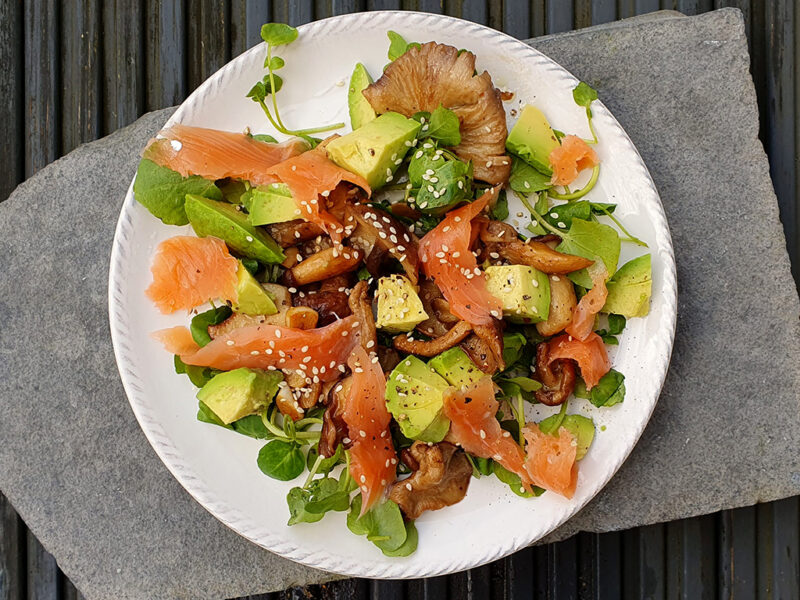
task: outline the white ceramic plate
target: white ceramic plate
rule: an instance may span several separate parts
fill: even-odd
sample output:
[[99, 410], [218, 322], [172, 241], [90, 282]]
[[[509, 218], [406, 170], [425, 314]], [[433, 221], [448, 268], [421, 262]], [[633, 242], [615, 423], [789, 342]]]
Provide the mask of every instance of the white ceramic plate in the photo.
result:
[[[327, 571], [360, 577], [401, 578], [432, 576], [470, 568], [505, 556], [544, 536], [573, 515], [606, 484], [631, 451], [649, 419], [664, 380], [671, 352], [676, 316], [676, 279], [671, 239], [659, 197], [641, 157], [617, 121], [601, 103], [593, 105], [602, 167], [600, 180], [588, 199], [618, 203], [616, 214], [631, 231], [648, 243], [653, 260], [653, 294], [650, 315], [630, 321], [617, 347], [610, 351], [614, 367], [626, 375], [627, 397], [622, 405], [597, 410], [584, 400], [571, 401], [570, 410], [594, 417], [598, 432], [590, 452], [581, 463], [577, 492], [571, 501], [549, 492], [536, 499], [519, 499], [493, 476], [471, 481], [468, 496], [456, 506], [424, 514], [418, 521], [419, 549], [408, 558], [388, 558], [364, 538], [348, 532], [344, 513], [328, 514], [321, 522], [287, 527], [286, 491], [298, 482], [282, 483], [262, 475], [255, 458], [263, 443], [196, 421], [195, 390], [186, 377], [174, 375], [172, 360], [149, 335], [154, 330], [188, 322], [187, 315], [161, 316], [143, 293], [151, 279], [149, 265], [155, 246], [165, 238], [190, 232], [190, 227], [176, 228], [163, 225], [134, 200], [131, 188], [125, 198], [114, 241], [109, 280], [109, 303], [112, 337], [121, 377], [135, 415], [157, 454], [191, 495], [221, 521], [251, 541], [288, 558]], [[372, 12], [337, 17], [301, 26], [298, 40], [278, 53], [286, 59], [285, 85], [278, 96], [283, 119], [291, 127], [309, 127], [336, 121], [347, 121], [347, 80], [355, 62], [361, 62], [377, 76], [386, 62], [389, 28], [416, 42], [434, 40], [475, 52], [479, 70], [489, 70], [497, 87], [515, 92], [513, 100], [505, 103], [508, 113], [528, 102], [542, 108], [555, 128], [588, 137], [585, 113], [572, 102], [571, 91], [578, 81], [567, 71], [537, 51], [508, 36], [476, 24], [444, 16], [406, 12]], [[165, 125], [177, 122], [235, 131], [273, 132], [257, 105], [244, 96], [262, 75], [266, 46], [261, 44], [234, 59], [200, 86]], [[643, 251], [624, 243], [620, 264]], [[530, 412], [537, 419], [554, 411], [544, 407]]]

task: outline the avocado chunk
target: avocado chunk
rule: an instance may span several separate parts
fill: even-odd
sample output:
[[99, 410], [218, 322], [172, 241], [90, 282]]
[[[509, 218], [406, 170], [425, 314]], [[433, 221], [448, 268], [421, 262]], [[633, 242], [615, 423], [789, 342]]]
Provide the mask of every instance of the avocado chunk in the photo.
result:
[[234, 251], [246, 257], [253, 258], [264, 264], [282, 263], [286, 259], [279, 245], [267, 234], [256, 229], [248, 220], [248, 216], [235, 206], [227, 203], [189, 194], [186, 198], [185, 209], [190, 223], [196, 234], [201, 237], [213, 236], [222, 239]]
[[202, 402], [226, 425], [238, 420], [244, 417], [258, 412], [269, 404], [277, 391], [279, 383], [283, 380], [281, 373], [274, 371], [268, 372], [256, 369], [239, 368], [234, 370], [216, 375], [198, 392], [197, 397]]
[[339, 166], [366, 179], [370, 187], [374, 190], [392, 181], [394, 174], [408, 151], [412, 146], [421, 124], [398, 113], [387, 112], [350, 133], [331, 141], [327, 146], [328, 157]]
[[410, 280], [404, 276], [396, 274], [380, 278], [378, 282], [377, 299], [377, 314], [376, 327], [391, 333], [411, 332], [419, 323], [429, 318], [415, 289]]
[[350, 79], [350, 83], [348, 91], [348, 106], [352, 129], [356, 130], [368, 122], [374, 120], [377, 116], [374, 110], [362, 93], [373, 81], [363, 64], [357, 62]]
[[548, 276], [532, 267], [521, 265], [509, 265], [507, 266], [490, 266], [485, 269], [487, 288], [490, 293], [501, 301], [504, 317], [511, 322], [526, 323], [533, 323], [547, 320], [549, 314], [550, 296], [550, 288]]
[[476, 382], [485, 375], [475, 364], [461, 348], [456, 346], [451, 348], [431, 359], [427, 364], [432, 368], [451, 385], [458, 387], [464, 387]]
[[526, 105], [522, 111], [519, 119], [510, 132], [506, 141], [506, 147], [509, 152], [518, 156], [542, 173], [548, 175], [552, 175], [552, 170], [549, 158], [550, 152], [561, 144], [549, 124], [544, 114], [537, 108], [531, 105]]
[[607, 283], [608, 295], [602, 312], [622, 315], [629, 318], [646, 316], [649, 312], [649, 306], [652, 290], [651, 255], [647, 254], [631, 260], [623, 265]]
[[568, 414], [564, 416], [561, 426], [568, 430], [574, 437], [577, 443], [577, 447], [576, 460], [580, 460], [586, 455], [595, 435], [595, 427], [593, 421], [589, 418], [582, 415], [572, 414]]
[[244, 203], [248, 211], [250, 224], [255, 226], [259, 226], [289, 221], [301, 218], [301, 212], [293, 198], [288, 186], [281, 183], [273, 183], [267, 186], [260, 186], [252, 189], [248, 194]]
[[237, 291], [238, 297], [237, 301], [233, 306], [234, 311], [250, 315], [271, 315], [278, 312], [273, 300], [262, 286], [240, 261], [237, 273]]
[[387, 408], [398, 423], [403, 434], [408, 438], [428, 442], [440, 442], [449, 431], [450, 422], [443, 412], [443, 393], [449, 386], [448, 382], [437, 374], [421, 360], [413, 356], [408, 356], [393, 370], [387, 382], [386, 393]]

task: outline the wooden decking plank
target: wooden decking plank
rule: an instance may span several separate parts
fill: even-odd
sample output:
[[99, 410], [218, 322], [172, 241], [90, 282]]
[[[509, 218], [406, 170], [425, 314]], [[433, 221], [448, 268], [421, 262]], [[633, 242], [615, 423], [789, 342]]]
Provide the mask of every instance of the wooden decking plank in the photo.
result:
[[24, 525], [5, 496], [0, 493], [0, 600], [24, 600], [26, 592], [26, 577]]
[[184, 3], [179, 1], [163, 2], [156, 0], [148, 0], [145, 20], [146, 88], [146, 109], [150, 111], [174, 105], [182, 101], [187, 96], [187, 53], [186, 16]]
[[372, 580], [369, 585], [369, 597], [373, 600], [402, 600], [405, 596], [405, 582], [393, 580]]
[[666, 592], [665, 524], [657, 524], [622, 532], [622, 574], [623, 597], [629, 600], [644, 598], [655, 600], [664, 600]]
[[26, 540], [27, 548], [26, 552], [27, 574], [27, 600], [57, 600], [59, 593], [59, 571], [54, 557], [47, 552], [31, 532], [27, 531]]
[[569, 31], [574, 28], [574, 7], [572, 2], [563, 2], [563, 0], [546, 0], [546, 16], [547, 28], [546, 33], [551, 34]]
[[220, 2], [208, 2], [204, 0], [189, 0], [187, 11], [190, 16], [188, 28], [188, 91], [192, 91], [202, 83], [211, 75], [228, 62], [231, 56], [230, 31], [230, 3], [226, 1]]
[[283, 22], [295, 26], [310, 22], [314, 19], [314, 5], [313, 0], [279, 0], [274, 2], [273, 9], [273, 20], [277, 22]]
[[531, 37], [531, 14], [529, 2], [522, 0], [506, 0], [503, 4], [503, 31], [508, 34], [519, 39], [526, 39]]
[[0, 3], [0, 137], [8, 142], [0, 146], [0, 164], [4, 165], [0, 172], [0, 202], [6, 199], [11, 192], [24, 177], [24, 154], [18, 150], [24, 146], [23, 132], [24, 128], [24, 76], [23, 57], [24, 51], [23, 0], [8, 0]]
[[109, 0], [102, 3], [103, 28], [102, 37], [103, 59], [103, 104], [104, 111], [103, 126], [104, 134], [110, 133], [136, 120], [145, 110], [145, 85], [144, 6], [138, 0]]
[[614, 21], [618, 19], [617, 12], [617, 6], [615, 0], [592, 0], [591, 5], [591, 24], [593, 25], [605, 23]]
[[757, 580], [756, 557], [757, 551], [756, 528], [756, 507], [746, 507], [738, 509], [719, 512], [719, 572], [720, 598], [726, 599], [749, 598], [755, 598], [756, 594]]
[[251, 47], [261, 42], [260, 31], [262, 25], [272, 20], [272, 2], [268, 0], [231, 0], [231, 54], [235, 57]]

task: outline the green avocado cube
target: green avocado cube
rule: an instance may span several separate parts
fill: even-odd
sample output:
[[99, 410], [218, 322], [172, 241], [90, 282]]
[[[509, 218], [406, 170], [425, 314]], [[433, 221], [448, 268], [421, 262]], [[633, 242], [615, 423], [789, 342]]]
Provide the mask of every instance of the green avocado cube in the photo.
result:
[[519, 157], [545, 175], [552, 175], [552, 170], [549, 158], [551, 151], [561, 145], [559, 141], [549, 124], [544, 114], [537, 108], [531, 105], [526, 105], [523, 109], [518, 121], [513, 127], [506, 140], [506, 147], [509, 152]]
[[271, 315], [278, 312], [274, 302], [265, 289], [245, 267], [240, 260], [237, 272], [237, 299], [232, 308], [236, 312], [252, 315]]
[[241, 211], [241, 207], [195, 195], [187, 194], [185, 208], [188, 219], [196, 234], [201, 237], [213, 236], [222, 239], [229, 247], [240, 255], [255, 259], [266, 264], [282, 263], [286, 258], [279, 245], [267, 234], [257, 229], [250, 223], [246, 214]]
[[629, 318], [646, 316], [649, 312], [649, 306], [652, 290], [651, 255], [647, 254], [636, 258], [624, 264], [607, 283], [608, 295], [602, 312], [621, 315]]
[[378, 282], [378, 289], [376, 294], [377, 302], [377, 314], [376, 327], [391, 333], [399, 333], [412, 331], [418, 324], [429, 318], [413, 285], [409, 279], [404, 276], [396, 274], [380, 278]]
[[462, 349], [458, 346], [451, 348], [431, 359], [427, 364], [432, 368], [450, 384], [457, 387], [464, 387], [476, 382], [482, 378], [484, 374]]
[[490, 266], [485, 269], [486, 280], [489, 293], [499, 299], [502, 305], [504, 318], [512, 322], [524, 323], [528, 324], [547, 320], [549, 315], [550, 297], [550, 286], [547, 274], [543, 273], [532, 267], [521, 265], [508, 265], [506, 266]]
[[350, 133], [333, 140], [326, 146], [328, 157], [339, 166], [366, 179], [370, 187], [374, 190], [392, 181], [396, 171], [413, 144], [421, 124], [398, 113], [387, 112]]
[[288, 186], [281, 183], [273, 183], [266, 186], [260, 186], [250, 190], [245, 201], [245, 206], [249, 214], [249, 223], [254, 226], [259, 226], [290, 221], [301, 218], [301, 212], [294, 199]]
[[449, 419], [443, 414], [443, 393], [449, 386], [448, 382], [422, 361], [414, 356], [408, 356], [393, 370], [387, 382], [386, 391], [387, 408], [399, 425], [403, 435], [411, 439], [429, 442], [439, 442], [446, 436], [450, 425]]
[[357, 62], [350, 79], [350, 84], [348, 90], [348, 106], [352, 129], [355, 130], [367, 123], [373, 120], [377, 117], [376, 113], [362, 93], [373, 81], [363, 64]]
[[268, 372], [256, 369], [240, 368], [215, 375], [198, 393], [197, 398], [205, 404], [226, 425], [238, 420], [246, 416], [257, 413], [269, 404], [277, 391], [279, 384], [283, 378], [281, 373], [274, 371]]

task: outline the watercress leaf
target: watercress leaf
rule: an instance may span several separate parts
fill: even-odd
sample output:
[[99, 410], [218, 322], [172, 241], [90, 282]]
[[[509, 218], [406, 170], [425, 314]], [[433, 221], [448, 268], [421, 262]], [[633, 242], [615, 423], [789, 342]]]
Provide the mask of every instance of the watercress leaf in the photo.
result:
[[206, 345], [211, 342], [211, 338], [208, 332], [209, 325], [216, 325], [221, 323], [232, 315], [232, 311], [230, 307], [223, 305], [199, 314], [192, 318], [190, 326], [190, 331], [195, 342], [201, 347]]
[[305, 468], [305, 458], [298, 445], [294, 442], [279, 440], [273, 440], [263, 446], [258, 455], [257, 462], [259, 469], [271, 478], [283, 481], [289, 481], [299, 476]]
[[514, 365], [523, 355], [523, 351], [527, 343], [525, 335], [520, 332], [515, 332], [513, 333], [505, 333], [503, 336], [503, 354], [502, 352], [503, 361], [510, 367]]
[[259, 262], [255, 259], [245, 257], [241, 259], [241, 261], [246, 270], [251, 274], [254, 275], [258, 272], [259, 268]]
[[441, 156], [437, 156], [435, 145], [431, 144], [427, 149], [425, 146], [425, 141], [420, 147], [413, 152], [409, 165], [408, 170], [409, 181], [414, 188], [419, 188], [426, 183], [427, 179], [423, 179], [423, 175], [429, 175], [431, 171], [435, 171], [436, 167], [443, 164], [444, 160]]
[[590, 205], [594, 214], [603, 215], [613, 213], [616, 208], [617, 204], [606, 203], [602, 203], [590, 202]]
[[[216, 375], [219, 371], [206, 367], [183, 364], [183, 373], [185, 373], [193, 385], [199, 388], [201, 388]], [[179, 357], [175, 357], [179, 360]]]
[[184, 208], [186, 194], [193, 194], [216, 200], [223, 200], [222, 192], [213, 182], [198, 176], [183, 177], [178, 173], [145, 158], [139, 163], [133, 188], [135, 199], [163, 222], [170, 225], [184, 225], [189, 222]]
[[577, 398], [586, 399], [590, 399], [592, 394], [586, 389], [586, 385], [584, 381], [581, 377], [576, 377], [575, 384], [573, 391], [573, 395]]
[[532, 379], [528, 377], [515, 377], [505, 380], [518, 386], [522, 391], [529, 392], [533, 392], [537, 390], [541, 389], [542, 385], [541, 383]]
[[390, 557], [403, 557], [411, 555], [417, 548], [418, 544], [418, 532], [413, 521], [409, 521], [405, 523], [406, 533], [406, 538], [402, 545], [395, 550], [382, 550], [383, 554]]
[[357, 277], [359, 281], [364, 281], [370, 279], [372, 276], [368, 269], [365, 267], [361, 267], [357, 272]]
[[317, 522], [323, 518], [324, 513], [311, 513], [305, 510], [311, 494], [305, 489], [298, 487], [293, 487], [287, 495], [287, 502], [290, 514], [288, 525], [294, 525], [301, 522], [310, 523]]
[[[512, 155], [512, 168], [509, 180], [509, 185], [513, 191], [525, 195], [551, 188], [550, 177], [541, 173], [523, 160], [516, 156]], [[541, 213], [537, 207], [537, 212]]]
[[589, 108], [591, 103], [598, 98], [597, 91], [584, 82], [580, 82], [573, 90], [573, 97], [576, 104], [584, 107]]
[[621, 333], [624, 329], [626, 325], [626, 319], [623, 315], [613, 314], [608, 314], [608, 333], [612, 335], [617, 335]]
[[[620, 237], [614, 228], [603, 224], [574, 218], [568, 231], [561, 233], [562, 241], [556, 248], [559, 252], [581, 256], [593, 260], [602, 260], [610, 277], [616, 270], [620, 251]], [[573, 282], [589, 290], [592, 286], [592, 280], [585, 268], [567, 275]]]
[[547, 193], [538, 193], [536, 203], [534, 204], [534, 208], [538, 214], [542, 215], [548, 212], [549, 208], [549, 201]]
[[539, 428], [542, 433], [551, 435], [555, 435], [565, 419], [567, 404], [566, 402], [561, 405], [559, 412], [544, 419], [538, 423]]
[[309, 143], [311, 149], [316, 148], [323, 140], [315, 137], [304, 134], [298, 135], [307, 142]]
[[522, 393], [521, 388], [516, 384], [507, 380], [502, 378], [498, 378], [495, 382], [500, 388], [502, 393], [501, 397], [506, 398], [513, 398]]
[[197, 416], [197, 420], [203, 422], [220, 426], [228, 429], [232, 429], [232, 427], [223, 423], [221, 419], [203, 402], [199, 400]]
[[520, 429], [519, 426], [519, 422], [515, 419], [507, 419], [500, 421], [501, 428], [505, 431], [510, 432], [511, 436], [515, 440], [519, 438]]
[[374, 506], [362, 516], [358, 516], [360, 512], [362, 499], [360, 494], [353, 499], [347, 519], [348, 528], [358, 535], [364, 535], [383, 551], [394, 551], [399, 549], [406, 540], [407, 534], [404, 521], [398, 505], [391, 500], [387, 500]]
[[231, 426], [236, 432], [256, 439], [270, 439], [275, 436], [265, 427], [261, 418], [259, 415], [249, 415], [232, 423]]
[[471, 465], [473, 470], [472, 477], [479, 478], [483, 475], [487, 475], [491, 474], [491, 459], [474, 456], [468, 453], [464, 454]]
[[279, 70], [285, 66], [285, 62], [283, 58], [274, 55], [271, 59], [265, 59], [264, 67], [272, 70], [273, 71]]
[[395, 31], [389, 30], [387, 33], [390, 43], [388, 54], [389, 61], [394, 61], [407, 51], [409, 45], [403, 37]]
[[585, 201], [579, 201], [559, 205], [553, 207], [547, 212], [542, 215], [550, 224], [560, 230], [565, 230], [571, 227], [573, 219], [577, 218], [587, 221], [591, 219], [592, 212], [590, 204]]
[[522, 485], [521, 479], [517, 474], [507, 470], [497, 462], [492, 462], [492, 472], [500, 481], [508, 485], [512, 492], [521, 497], [527, 498], [540, 495], [545, 491], [540, 489], [542, 488], [533, 487], [533, 492], [528, 492]]
[[282, 88], [283, 84], [283, 79], [279, 76], [277, 74], [273, 74], [272, 77], [265, 75], [262, 84], [263, 82], [265, 96], [273, 93], [277, 93]]
[[[343, 445], [339, 444], [333, 456], [321, 460], [317, 470], [317, 474], [327, 475], [335, 466], [344, 462], [344, 452]], [[306, 462], [307, 468], [311, 470], [316, 461], [318, 454], [318, 447], [312, 447], [308, 452]]]
[[178, 355], [174, 355], [174, 368], [176, 374], [186, 374], [186, 366]]
[[[412, 119], [417, 121], [421, 123], [430, 123], [431, 113], [426, 111], [421, 111], [414, 113], [411, 117]], [[420, 137], [425, 137], [424, 135]]]
[[624, 375], [612, 369], [590, 390], [590, 400], [592, 404], [598, 407], [609, 407], [619, 403], [623, 402], [625, 394]]
[[495, 203], [491, 208], [489, 212], [490, 218], [495, 220], [504, 221], [509, 215], [507, 195], [505, 190], [501, 190]]
[[252, 136], [255, 140], [269, 143], [273, 143], [277, 144], [278, 143], [277, 139], [272, 136], [268, 134], [256, 134]]
[[566, 135], [564, 132], [556, 129], [553, 129], [553, 132], [557, 139], [563, 139]]
[[454, 112], [440, 105], [431, 113], [429, 122], [424, 123], [421, 129], [422, 134], [437, 140], [442, 146], [455, 146], [461, 143], [460, 128], [460, 121]]
[[263, 81], [259, 81], [250, 89], [246, 96], [247, 97], [252, 99], [257, 102], [264, 102], [267, 94], [265, 85]]
[[615, 336], [606, 334], [600, 336], [604, 343], [610, 345], [618, 345], [619, 343], [618, 338]]
[[339, 482], [333, 478], [327, 477], [313, 480], [309, 486], [310, 498], [306, 505], [306, 511], [317, 514], [332, 511], [346, 511], [350, 506], [350, 497], [348, 492], [339, 489]]
[[298, 36], [298, 32], [295, 28], [283, 23], [267, 23], [262, 26], [261, 31], [262, 40], [268, 44], [274, 47], [288, 44], [294, 41]]

